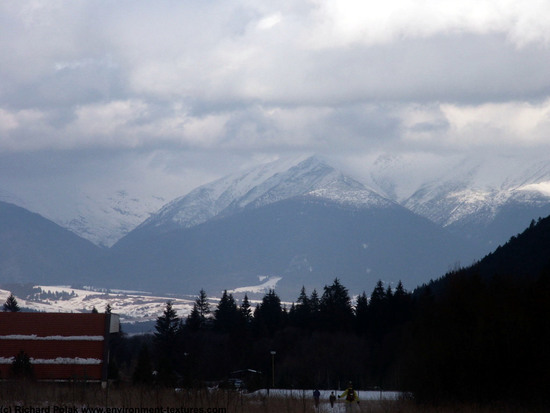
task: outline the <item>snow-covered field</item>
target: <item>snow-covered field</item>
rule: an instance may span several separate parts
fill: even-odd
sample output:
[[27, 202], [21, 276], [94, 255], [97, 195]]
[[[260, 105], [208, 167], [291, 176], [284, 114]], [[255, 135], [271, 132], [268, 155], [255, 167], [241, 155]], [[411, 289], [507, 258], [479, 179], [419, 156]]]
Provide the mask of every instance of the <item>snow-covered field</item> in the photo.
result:
[[[283, 389], [269, 389], [269, 395], [283, 397], [289, 397], [304, 401], [304, 405], [308, 407], [306, 411], [327, 412], [334, 413], [345, 412], [346, 402], [337, 398], [333, 406], [330, 405], [329, 398], [332, 390], [320, 390], [320, 402], [318, 408], [314, 408], [313, 389], [305, 390], [297, 389], [293, 390]], [[390, 391], [367, 391], [357, 390], [360, 403], [369, 401], [388, 400], [397, 400], [403, 393]], [[268, 392], [265, 388], [255, 392], [249, 393], [245, 396], [250, 397], [258, 395], [267, 396]], [[365, 407], [360, 405], [354, 411], [364, 411]], [[334, 389], [334, 393], [336, 397], [344, 391], [338, 391]]]
[[[109, 304], [112, 312], [119, 315], [121, 323], [134, 325], [133, 332], [140, 332], [149, 331], [151, 325], [163, 312], [168, 301], [172, 302], [172, 306], [180, 318], [185, 319], [190, 313], [197, 298], [196, 296], [160, 296], [141, 291], [136, 291], [109, 289], [110, 290], [91, 287], [75, 288], [68, 286], [35, 285], [32, 289], [24, 294], [14, 293], [20, 308], [31, 311], [81, 313], [91, 312], [95, 308], [99, 313], [104, 312]], [[271, 276], [261, 276], [259, 285], [238, 288], [227, 292], [238, 295], [246, 293], [266, 293], [269, 289], [274, 288], [281, 277]], [[12, 291], [0, 289], [0, 306], [4, 304]], [[214, 310], [220, 299], [220, 297], [208, 297], [211, 309]], [[255, 299], [248, 299], [252, 305], [259, 302]], [[143, 323], [144, 328], [139, 327], [139, 323]], [[283, 302], [283, 304], [292, 304]]]
[[[153, 321], [163, 312], [167, 301], [171, 302], [179, 317], [186, 317], [192, 309], [195, 298], [165, 297], [150, 295], [145, 292], [116, 290], [99, 290], [91, 288], [83, 288], [79, 289], [66, 286], [52, 286], [38, 285], [33, 288], [36, 293], [23, 297], [15, 296], [20, 307], [31, 310], [45, 312], [72, 312], [76, 313], [91, 312], [94, 308], [99, 312], [104, 312], [109, 304], [113, 313], [119, 314], [122, 323], [133, 323]], [[5, 302], [11, 291], [6, 290], [0, 290], [0, 304]]]

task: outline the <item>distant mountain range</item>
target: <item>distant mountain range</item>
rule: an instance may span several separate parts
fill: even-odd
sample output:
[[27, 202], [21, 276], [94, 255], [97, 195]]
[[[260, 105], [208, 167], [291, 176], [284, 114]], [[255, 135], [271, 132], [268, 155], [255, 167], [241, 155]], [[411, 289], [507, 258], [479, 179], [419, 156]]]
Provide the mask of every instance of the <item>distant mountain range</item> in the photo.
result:
[[371, 166], [367, 182], [381, 194], [399, 203], [408, 209], [423, 216], [457, 234], [479, 244], [483, 253], [487, 253], [508, 240], [511, 236], [521, 231], [534, 219], [550, 215], [550, 161], [527, 161], [510, 158], [487, 158], [481, 159], [449, 158], [443, 167], [426, 168], [415, 176], [415, 171], [422, 169], [419, 164], [423, 160], [398, 157], [381, 157]]
[[[109, 248], [101, 248], [44, 218], [7, 203], [0, 203], [0, 282], [66, 283], [164, 292], [193, 294], [204, 288], [216, 294], [225, 289], [253, 294], [262, 285], [273, 287], [286, 299], [294, 299], [302, 286], [320, 289], [337, 277], [353, 292], [370, 291], [379, 278], [388, 283], [402, 280], [408, 289], [441, 275], [458, 264], [469, 265], [530, 224], [530, 220], [550, 214], [550, 163], [534, 164], [513, 173], [498, 171], [498, 165], [481, 165], [461, 160], [444, 174], [433, 174], [430, 179], [403, 184], [400, 179], [406, 176], [399, 158], [381, 158], [373, 164], [364, 183], [352, 178], [315, 156], [274, 162], [204, 185], [165, 205]], [[140, 215], [124, 209], [141, 203], [135, 200], [118, 209], [128, 216]], [[497, 168], [488, 180], [484, 169]], [[80, 229], [82, 235], [95, 233], [92, 228]]]

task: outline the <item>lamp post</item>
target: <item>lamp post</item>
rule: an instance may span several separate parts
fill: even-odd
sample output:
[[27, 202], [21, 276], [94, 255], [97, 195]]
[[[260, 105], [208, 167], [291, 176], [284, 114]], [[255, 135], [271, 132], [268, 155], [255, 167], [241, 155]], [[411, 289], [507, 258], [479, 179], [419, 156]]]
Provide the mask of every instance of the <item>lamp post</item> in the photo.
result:
[[270, 351], [271, 356], [272, 360], [272, 388], [276, 387], [275, 386], [275, 379], [274, 364], [274, 360], [276, 353], [276, 351]]
[[184, 385], [189, 388], [191, 387], [191, 377], [190, 366], [188, 360], [189, 353], [187, 352], [183, 352], [184, 358], [185, 373], [184, 380]]

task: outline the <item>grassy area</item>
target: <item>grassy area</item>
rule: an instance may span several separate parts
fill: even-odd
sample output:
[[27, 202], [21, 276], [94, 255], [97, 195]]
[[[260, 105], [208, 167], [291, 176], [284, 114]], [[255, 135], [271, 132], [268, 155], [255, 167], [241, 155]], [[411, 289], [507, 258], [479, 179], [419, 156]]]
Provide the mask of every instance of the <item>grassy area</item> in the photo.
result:
[[[291, 396], [256, 394], [249, 395], [231, 391], [185, 390], [177, 390], [162, 388], [115, 385], [103, 390], [99, 384], [69, 383], [0, 382], [0, 408], [2, 413], [168, 413], [297, 413], [301, 412], [340, 413], [345, 411], [343, 402], [337, 402], [333, 409], [325, 399], [316, 409], [309, 394], [305, 397], [299, 391]], [[355, 406], [355, 413], [503, 413], [519, 413], [524, 412], [535, 413], [548, 411], [548, 407], [537, 408], [497, 404], [485, 406], [465, 405], [429, 406], [416, 404], [409, 400], [364, 400], [359, 406]], [[150, 410], [140, 410], [146, 408]]]

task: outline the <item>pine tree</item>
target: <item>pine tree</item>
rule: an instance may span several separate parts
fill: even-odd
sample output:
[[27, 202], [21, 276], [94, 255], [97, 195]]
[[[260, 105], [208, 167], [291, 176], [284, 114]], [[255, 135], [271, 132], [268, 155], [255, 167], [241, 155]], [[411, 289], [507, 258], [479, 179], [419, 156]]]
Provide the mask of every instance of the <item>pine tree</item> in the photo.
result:
[[247, 327], [249, 325], [252, 319], [252, 312], [250, 303], [247, 294], [245, 294], [244, 298], [239, 310], [240, 311], [241, 317]]
[[263, 334], [272, 334], [283, 326], [284, 319], [285, 319], [280, 299], [272, 288], [263, 298], [261, 304], [257, 306], [254, 315], [254, 322], [258, 330]]
[[340, 282], [337, 277], [331, 286], [325, 286], [323, 294], [320, 301], [320, 317], [323, 324], [323, 327], [329, 330], [350, 330], [354, 322], [353, 310], [351, 304], [351, 300], [349, 296], [348, 291]]
[[19, 312], [20, 308], [16, 299], [13, 295], [14, 294], [10, 294], [3, 306], [3, 310], [6, 312]]
[[175, 310], [173, 308], [172, 304], [169, 300], [166, 304], [165, 309], [162, 315], [158, 317], [156, 323], [155, 327], [156, 331], [154, 335], [157, 341], [167, 345], [174, 342], [178, 335], [180, 328], [180, 321]]
[[370, 304], [375, 306], [381, 303], [385, 300], [386, 294], [385, 289], [384, 291], [383, 281], [379, 280], [376, 285], [372, 293], [371, 292], [371, 297]]
[[359, 334], [363, 334], [367, 332], [368, 326], [368, 299], [366, 294], [363, 290], [363, 293], [357, 297], [355, 309], [356, 326]]
[[11, 372], [13, 377], [19, 379], [28, 379], [32, 378], [33, 374], [33, 368], [31, 363], [30, 358], [22, 349], [15, 357], [12, 363], [11, 368]]
[[387, 329], [388, 325], [391, 321], [389, 318], [389, 302], [387, 294], [387, 290], [391, 293], [391, 289], [385, 290], [383, 283], [380, 279], [371, 293], [369, 304], [368, 313], [369, 334], [377, 340], [381, 340]]
[[210, 306], [208, 300], [207, 295], [204, 289], [200, 289], [199, 296], [195, 302], [197, 306], [198, 311], [202, 321], [204, 321], [206, 317], [210, 314]]
[[166, 385], [173, 385], [175, 378], [175, 369], [176, 351], [179, 345], [179, 340], [182, 329], [181, 322], [170, 301], [167, 301], [163, 314], [157, 318], [155, 327], [156, 331], [154, 334], [155, 338], [155, 345], [158, 362], [158, 377], [160, 382]]
[[298, 327], [303, 328], [310, 327], [312, 316], [312, 312], [309, 298], [307, 296], [306, 291], [303, 285], [300, 294], [296, 302], [296, 305], [291, 306], [290, 314], [291, 322]]
[[232, 295], [227, 293], [227, 290], [225, 290], [214, 314], [215, 314], [214, 328], [218, 331], [229, 332], [234, 330], [238, 324], [239, 314], [236, 303]]
[[188, 316], [186, 322], [186, 326], [192, 331], [197, 331], [201, 328], [202, 322], [203, 321], [200, 314], [197, 304], [195, 303], [192, 310]]
[[314, 314], [318, 312], [320, 308], [320, 300], [316, 289], [314, 289], [310, 297], [309, 302], [309, 303], [312, 313], [314, 313]]

